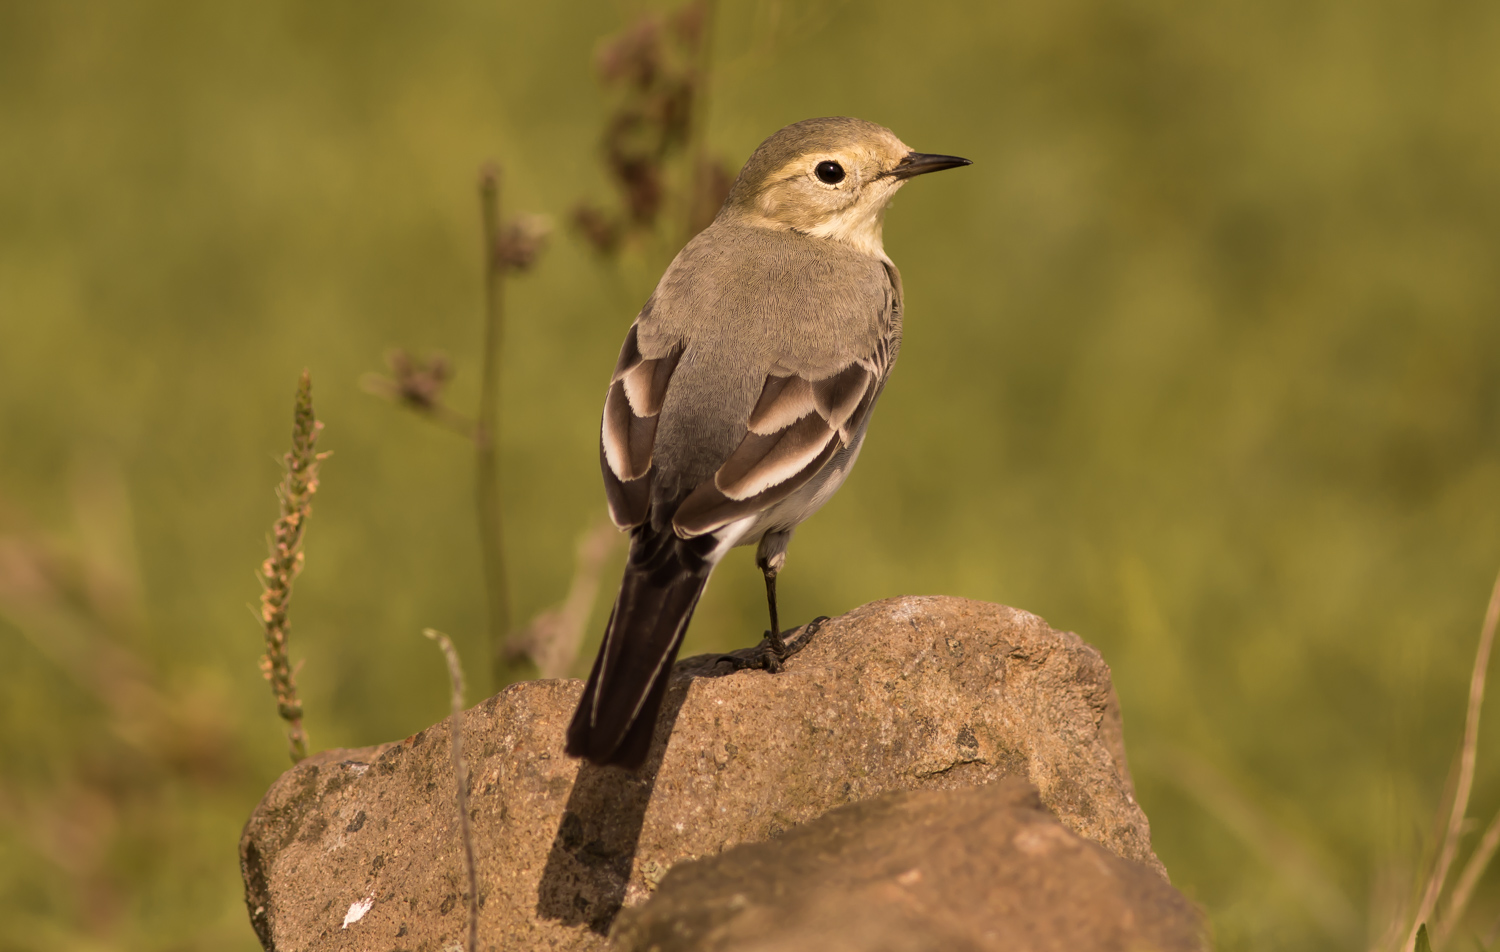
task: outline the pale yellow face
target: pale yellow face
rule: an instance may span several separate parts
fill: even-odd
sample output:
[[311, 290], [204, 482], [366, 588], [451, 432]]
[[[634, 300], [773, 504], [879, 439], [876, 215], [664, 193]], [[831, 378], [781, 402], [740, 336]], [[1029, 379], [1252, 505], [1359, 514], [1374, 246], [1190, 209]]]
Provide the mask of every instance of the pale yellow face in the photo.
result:
[[885, 207], [906, 180], [891, 173], [912, 150], [890, 133], [876, 133], [839, 148], [800, 154], [765, 178], [747, 209], [757, 225], [790, 229], [818, 237], [843, 241], [868, 254], [883, 257], [882, 226]]

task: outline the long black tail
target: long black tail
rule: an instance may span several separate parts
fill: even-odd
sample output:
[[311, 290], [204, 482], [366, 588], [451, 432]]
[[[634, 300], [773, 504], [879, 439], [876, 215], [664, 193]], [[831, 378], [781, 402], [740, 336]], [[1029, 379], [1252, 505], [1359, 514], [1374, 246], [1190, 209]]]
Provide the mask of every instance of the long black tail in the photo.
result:
[[685, 540], [676, 537], [669, 525], [655, 530], [648, 523], [633, 530], [627, 565], [601, 647], [567, 734], [566, 752], [600, 765], [617, 765], [634, 771], [645, 761], [673, 665], [690, 620], [713, 566], [707, 558], [714, 541], [708, 537]]

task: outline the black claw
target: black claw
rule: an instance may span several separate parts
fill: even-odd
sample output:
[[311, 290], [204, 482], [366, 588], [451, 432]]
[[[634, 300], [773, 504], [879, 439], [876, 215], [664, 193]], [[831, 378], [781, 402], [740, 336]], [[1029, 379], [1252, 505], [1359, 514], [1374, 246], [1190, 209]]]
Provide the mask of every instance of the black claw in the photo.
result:
[[796, 637], [789, 641], [782, 638], [769, 631], [764, 633], [762, 641], [752, 649], [743, 649], [736, 653], [722, 655], [715, 659], [714, 664], [725, 662], [732, 664], [735, 670], [763, 670], [773, 674], [783, 671], [785, 662], [804, 649], [823, 624], [829, 620], [829, 616], [819, 616], [800, 629], [792, 631]]
[[830, 621], [829, 616], [818, 616], [803, 626], [794, 642], [784, 647], [779, 660], [784, 661], [804, 649], [825, 622]]
[[789, 656], [786, 644], [779, 636], [773, 637], [773, 633], [766, 632], [761, 643], [758, 647], [759, 667], [771, 674], [779, 673], [783, 667], [783, 661]]
[[762, 644], [766, 646], [768, 650], [782, 658], [787, 656], [788, 648], [787, 644], [779, 632], [772, 630], [763, 633], [763, 637]]
[[734, 670], [742, 670], [755, 666], [754, 661], [749, 661], [735, 654], [720, 654], [712, 663], [713, 667], [721, 663], [727, 663], [731, 665]]

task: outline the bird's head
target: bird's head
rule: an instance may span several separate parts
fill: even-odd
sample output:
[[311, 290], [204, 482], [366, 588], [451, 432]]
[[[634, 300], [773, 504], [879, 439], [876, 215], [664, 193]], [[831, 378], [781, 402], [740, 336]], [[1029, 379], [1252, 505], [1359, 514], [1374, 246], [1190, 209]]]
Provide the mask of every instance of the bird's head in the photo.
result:
[[791, 230], [826, 239], [844, 242], [868, 254], [883, 257], [882, 226], [885, 208], [896, 191], [912, 176], [970, 164], [969, 160], [953, 156], [914, 152], [885, 127], [855, 118], [837, 117], [805, 120], [785, 127], [764, 141], [745, 164], [731, 190], [719, 219], [760, 227]]

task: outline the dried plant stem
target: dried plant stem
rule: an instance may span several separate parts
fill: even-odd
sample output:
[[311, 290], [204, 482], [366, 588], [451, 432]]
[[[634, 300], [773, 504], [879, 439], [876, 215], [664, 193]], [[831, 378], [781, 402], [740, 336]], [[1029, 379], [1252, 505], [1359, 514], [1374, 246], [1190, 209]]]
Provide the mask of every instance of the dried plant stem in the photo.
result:
[[[1471, 676], [1464, 740], [1461, 752], [1459, 777], [1447, 828], [1433, 871], [1424, 891], [1403, 949], [1408, 952], [1415, 949], [1419, 931], [1433, 913], [1456, 853], [1472, 787], [1477, 757], [1478, 730], [1488, 664], [1500, 610], [1500, 577], [1497, 577], [1485, 618]], [[1450, 911], [1449, 922], [1455, 918]]]
[[[1459, 923], [1476, 886], [1500, 844], [1500, 814], [1497, 814], [1484, 833], [1479, 844], [1461, 872], [1435, 936], [1438, 945], [1443, 945]], [[1482, 695], [1485, 674], [1483, 668], [1500, 619], [1500, 575], [1497, 575], [1481, 630], [1480, 651], [1471, 680], [1469, 724], [1465, 734], [1464, 761], [1471, 779], [1477, 741], [1478, 702], [1475, 688]], [[1450, 840], [1454, 830], [1450, 820]]]
[[476, 452], [476, 493], [483, 573], [487, 599], [490, 667], [496, 688], [510, 680], [504, 647], [510, 624], [510, 611], [503, 545], [503, 525], [498, 460], [500, 377], [503, 337], [503, 276], [505, 265], [501, 250], [500, 169], [493, 162], [481, 169], [479, 188], [483, 228], [485, 288], [485, 320], [480, 405], [473, 433]]
[[695, 236], [695, 216], [708, 188], [709, 162], [706, 146], [710, 98], [710, 81], [712, 77], [714, 28], [717, 0], [701, 0], [703, 14], [696, 67], [696, 85], [689, 129], [688, 167], [688, 185], [685, 215], [685, 243]]
[[317, 490], [319, 462], [328, 455], [316, 453], [315, 445], [323, 424], [317, 421], [312, 407], [310, 373], [304, 369], [300, 379], [295, 401], [292, 451], [284, 455], [285, 475], [277, 491], [282, 510], [273, 528], [269, 557], [261, 565], [261, 617], [267, 649], [261, 661], [262, 673], [273, 687], [279, 716], [287, 723], [291, 758], [295, 764], [308, 755], [308, 738], [302, 723], [303, 713], [287, 651], [288, 607], [294, 581], [304, 565], [302, 543], [312, 499]]
[[1457, 926], [1478, 883], [1500, 845], [1500, 813], [1497, 813], [1490, 823], [1457, 881], [1444, 916], [1437, 930], [1438, 944], [1444, 944]]
[[451, 687], [451, 708], [450, 731], [452, 764], [455, 781], [459, 826], [463, 846], [469, 890], [468, 952], [478, 952], [478, 936], [479, 899], [473, 839], [468, 809], [466, 769], [462, 751], [462, 732], [464, 684], [461, 666], [456, 650], [448, 636], [433, 629], [424, 629], [423, 635], [437, 642], [445, 656]]
[[606, 517], [585, 532], [578, 541], [574, 574], [567, 595], [561, 603], [537, 615], [529, 625], [513, 634], [507, 643], [507, 652], [513, 660], [528, 657], [533, 660], [541, 678], [563, 678], [569, 675], [583, 639], [585, 628], [597, 598], [603, 563], [624, 537]]

